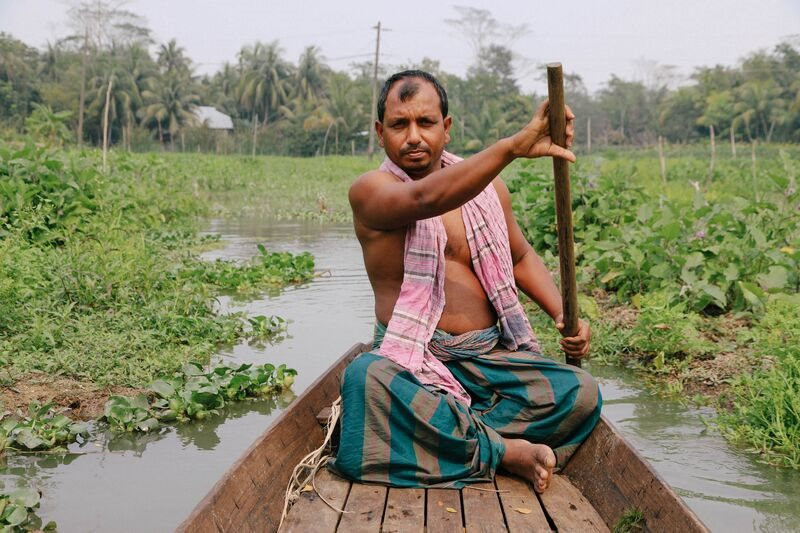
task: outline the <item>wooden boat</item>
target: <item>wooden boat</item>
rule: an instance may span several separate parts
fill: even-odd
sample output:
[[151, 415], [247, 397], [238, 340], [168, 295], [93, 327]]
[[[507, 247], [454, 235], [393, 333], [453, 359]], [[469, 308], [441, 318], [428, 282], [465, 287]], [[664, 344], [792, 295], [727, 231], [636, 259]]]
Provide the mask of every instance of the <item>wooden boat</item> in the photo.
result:
[[[371, 485], [352, 484], [323, 470], [318, 474], [316, 485], [319, 492], [346, 512], [342, 514], [328, 506], [312, 491], [303, 493], [283, 524], [282, 531], [324, 532], [329, 531], [528, 531], [608, 531], [627, 513], [637, 509], [645, 519], [637, 531], [677, 531], [684, 533], [709, 530], [647, 463], [603, 417], [596, 428], [543, 495], [535, 494], [528, 483], [514, 477], [498, 475], [495, 481], [478, 488], [491, 490], [397, 489]], [[325, 433], [317, 415], [337, 398], [343, 370], [352, 359], [367, 348], [358, 343], [336, 362], [271, 425], [216, 484], [179, 527], [178, 531], [221, 532], [276, 531], [281, 517], [286, 486], [293, 468], [307, 453], [321, 445]]]

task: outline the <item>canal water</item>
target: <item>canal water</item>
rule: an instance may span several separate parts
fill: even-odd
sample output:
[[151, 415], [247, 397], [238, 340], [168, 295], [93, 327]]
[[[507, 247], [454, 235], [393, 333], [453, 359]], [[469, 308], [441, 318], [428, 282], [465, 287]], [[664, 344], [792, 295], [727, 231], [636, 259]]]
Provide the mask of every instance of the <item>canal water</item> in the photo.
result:
[[[34, 486], [43, 492], [40, 514], [45, 521], [55, 520], [61, 532], [170, 531], [180, 523], [230, 466], [293, 398], [293, 393], [274, 400], [246, 402], [234, 406], [222, 416], [169, 428], [157, 434], [126, 436], [103, 435], [96, 441], [70, 447], [70, 453], [44, 456], [9, 454], [0, 472], [0, 480], [7, 490], [19, 485]], [[713, 531], [800, 531], [800, 472], [777, 469], [758, 463], [752, 455], [730, 446], [706, 420], [714, 417], [712, 409], [694, 408], [658, 397], [643, 386], [636, 375], [623, 369], [588, 365], [588, 369], [599, 379], [605, 402], [603, 412]], [[286, 363], [299, 371], [293, 390], [298, 395], [353, 344], [370, 338], [373, 320], [372, 295], [362, 265], [360, 250], [350, 225], [321, 225], [314, 222], [276, 221], [250, 217], [210, 221], [208, 232], [222, 235], [224, 246], [203, 255], [209, 261], [217, 258], [246, 260], [255, 254], [258, 242], [275, 251], [312, 252], [321, 275], [307, 284], [268, 294], [254, 301], [240, 301], [227, 297], [219, 298], [220, 312], [245, 311], [251, 315], [279, 315], [288, 320], [288, 336], [273, 345], [237, 345], [219, 353], [221, 362]]]

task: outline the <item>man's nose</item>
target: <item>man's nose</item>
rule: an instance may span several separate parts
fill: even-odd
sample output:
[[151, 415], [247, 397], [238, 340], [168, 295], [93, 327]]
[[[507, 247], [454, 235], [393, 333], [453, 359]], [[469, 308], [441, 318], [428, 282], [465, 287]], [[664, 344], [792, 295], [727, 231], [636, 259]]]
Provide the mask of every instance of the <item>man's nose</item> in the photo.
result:
[[419, 144], [421, 142], [420, 131], [417, 125], [412, 122], [409, 126], [408, 130], [407, 139], [407, 143], [413, 145]]

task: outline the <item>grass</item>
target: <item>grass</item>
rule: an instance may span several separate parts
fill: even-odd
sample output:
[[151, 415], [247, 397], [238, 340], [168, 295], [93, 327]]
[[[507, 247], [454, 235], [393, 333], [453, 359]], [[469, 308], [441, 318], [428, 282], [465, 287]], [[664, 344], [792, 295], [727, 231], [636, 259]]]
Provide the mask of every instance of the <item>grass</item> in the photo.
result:
[[193, 251], [204, 242], [197, 236], [200, 218], [211, 213], [205, 196], [197, 194], [196, 178], [178, 163], [150, 155], [118, 154], [108, 175], [98, 172], [97, 153], [64, 153], [28, 146], [16, 151], [0, 150], [0, 363], [4, 380], [10, 385], [33, 372], [72, 378], [102, 386], [144, 386], [158, 375], [172, 373], [188, 361], [207, 361], [222, 343], [234, 343], [248, 334], [244, 315], [217, 315], [214, 310], [214, 298], [221, 293], [237, 291], [253, 295], [266, 288], [306, 281], [313, 276], [313, 258], [307, 254], [294, 255], [254, 249], [255, 260], [248, 264], [199, 261]]
[[204, 154], [164, 154], [164, 162], [193, 178], [192, 188], [202, 200], [223, 215], [249, 211], [255, 211], [278, 218], [296, 218], [326, 221], [350, 221], [352, 217], [347, 197], [349, 186], [358, 176], [377, 167], [380, 162], [379, 157], [371, 162], [364, 156], [330, 156], [322, 158], [299, 158], [268, 156], [260, 156], [255, 159], [237, 156], [220, 156]]

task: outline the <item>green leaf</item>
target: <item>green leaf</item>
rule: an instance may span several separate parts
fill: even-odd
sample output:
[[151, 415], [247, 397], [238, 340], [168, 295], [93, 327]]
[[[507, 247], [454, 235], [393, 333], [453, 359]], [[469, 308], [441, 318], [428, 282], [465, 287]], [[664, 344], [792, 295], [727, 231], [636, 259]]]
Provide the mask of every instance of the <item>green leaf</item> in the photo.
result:
[[607, 283], [616, 278], [622, 274], [622, 272], [616, 271], [612, 271], [607, 273], [602, 277], [600, 281], [603, 283]]
[[628, 252], [630, 256], [631, 261], [637, 266], [641, 266], [644, 261], [644, 254], [637, 248], [632, 246], [628, 248]]
[[181, 369], [183, 373], [187, 376], [200, 376], [204, 374], [201, 364], [192, 362], [191, 363], [187, 363], [183, 365]]
[[593, 247], [602, 250], [612, 250], [620, 248], [623, 244], [621, 242], [613, 241], [598, 241], [592, 244]]
[[29, 429], [25, 428], [16, 435], [15, 436], [15, 441], [30, 449], [35, 449], [46, 444], [46, 441], [38, 437]]
[[149, 385], [149, 390], [153, 391], [158, 395], [163, 398], [169, 398], [175, 395], [175, 390], [174, 386], [167, 382], [163, 380], [156, 380]]
[[14, 503], [17, 503], [26, 507], [33, 507], [39, 503], [40, 499], [40, 495], [38, 491], [28, 488], [20, 488], [9, 494], [9, 500]]
[[9, 509], [13, 509], [10, 513], [6, 518], [7, 524], [11, 526], [18, 526], [23, 523], [27, 519], [28, 515], [28, 510], [23, 506], [19, 506], [9, 505]]
[[155, 418], [150, 417], [144, 420], [136, 425], [138, 430], [146, 432], [154, 430], [160, 428], [160, 422]]
[[739, 270], [737, 266], [733, 263], [729, 263], [726, 267], [723, 273], [727, 281], [735, 281], [739, 279]]
[[216, 406], [220, 398], [215, 394], [204, 392], [193, 392], [191, 398], [191, 400], [196, 403], [203, 405], [205, 407], [211, 407]]
[[724, 291], [716, 285], [706, 283], [702, 283], [698, 288], [701, 291], [712, 298], [719, 307], [724, 309], [727, 303], [727, 298]]
[[762, 289], [753, 283], [740, 281], [738, 284], [741, 291], [746, 300], [753, 306], [759, 307], [764, 305], [766, 296]]
[[749, 229], [749, 233], [753, 238], [757, 247], [762, 248], [766, 246], [767, 240], [763, 232], [759, 228], [755, 226], [751, 226]]
[[672, 272], [671, 266], [667, 263], [660, 263], [650, 268], [650, 275], [662, 279], [666, 279], [670, 277]]
[[130, 406], [135, 408], [147, 410], [150, 408], [150, 404], [146, 396], [140, 393], [133, 397], [129, 400]]
[[699, 252], [692, 252], [687, 255], [683, 268], [686, 269], [692, 269], [704, 264], [705, 258], [703, 254]]
[[653, 211], [653, 205], [648, 203], [640, 205], [637, 211], [637, 220], [642, 223], [646, 222], [652, 217]]
[[785, 267], [779, 266], [771, 266], [767, 273], [763, 273], [757, 276], [757, 280], [768, 290], [776, 290], [785, 288], [789, 282], [789, 272]]
[[674, 240], [680, 235], [681, 229], [680, 222], [674, 221], [665, 225], [660, 229], [660, 233], [662, 237], [668, 240]]

